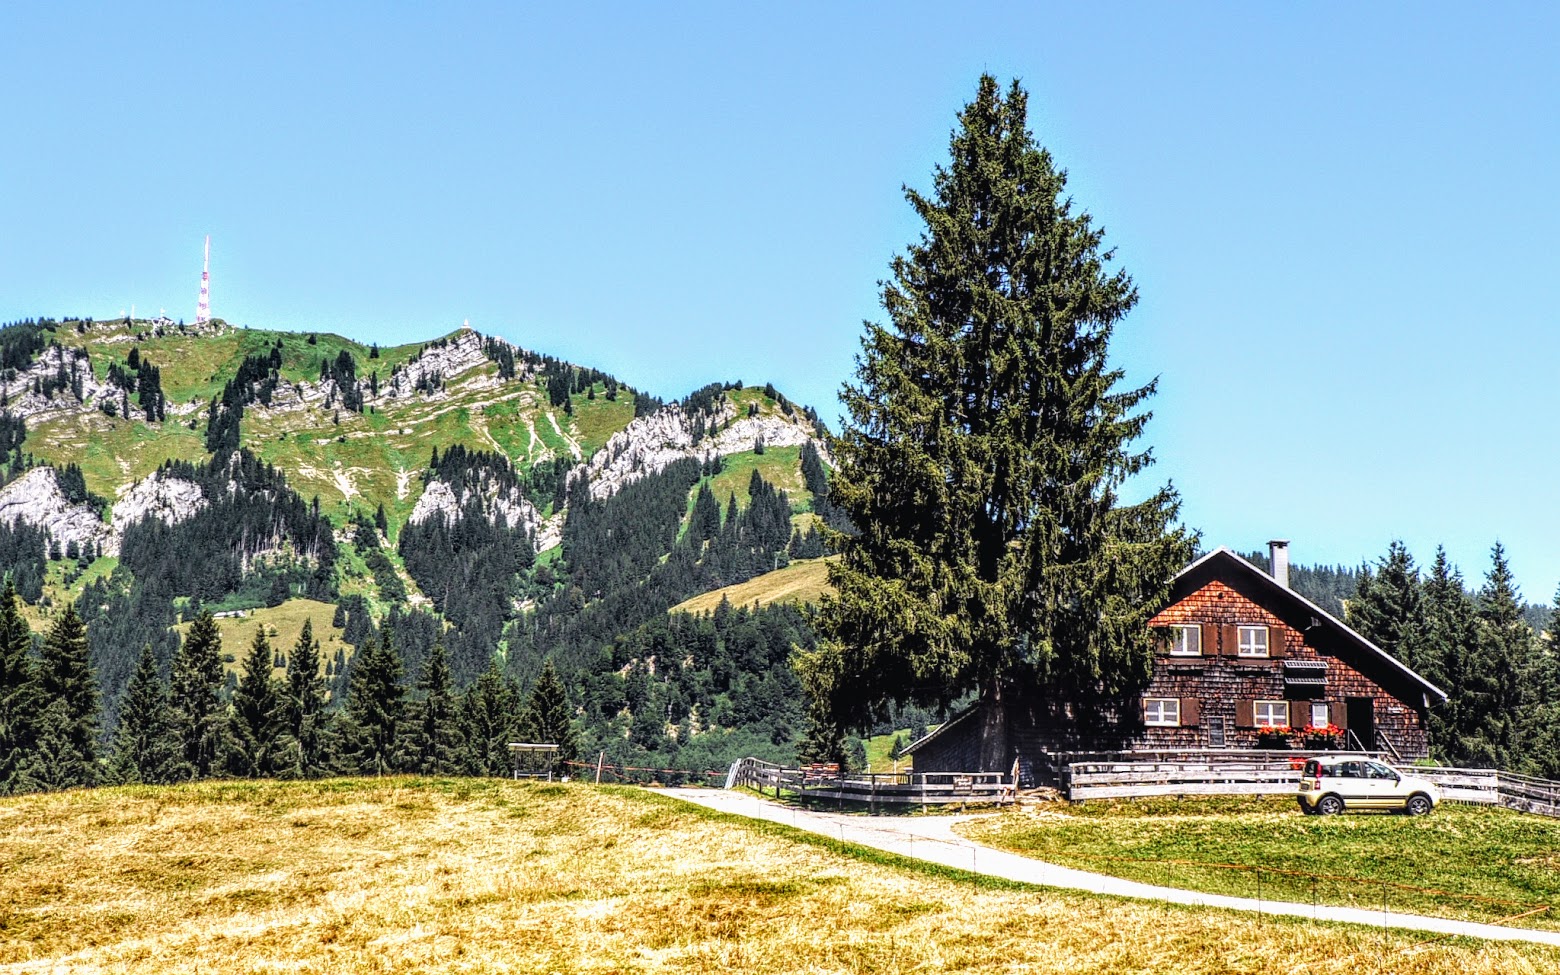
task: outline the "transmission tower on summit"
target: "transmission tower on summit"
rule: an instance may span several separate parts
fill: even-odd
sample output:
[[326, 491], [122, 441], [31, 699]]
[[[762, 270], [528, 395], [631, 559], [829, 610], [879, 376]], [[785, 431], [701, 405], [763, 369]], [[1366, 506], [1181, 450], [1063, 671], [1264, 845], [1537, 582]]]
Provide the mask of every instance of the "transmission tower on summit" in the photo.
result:
[[205, 250], [197, 310], [195, 320], [196, 324], [203, 324], [208, 322], [210, 318], [209, 297], [209, 234], [205, 239]]

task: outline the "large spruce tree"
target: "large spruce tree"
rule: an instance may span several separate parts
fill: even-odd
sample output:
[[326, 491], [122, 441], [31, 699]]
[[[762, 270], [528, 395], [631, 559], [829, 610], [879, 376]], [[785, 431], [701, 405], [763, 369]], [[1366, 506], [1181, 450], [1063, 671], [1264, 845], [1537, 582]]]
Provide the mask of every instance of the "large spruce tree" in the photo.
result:
[[8, 576], [0, 602], [0, 795], [19, 790], [18, 774], [27, 757], [36, 748], [36, 735], [39, 717], [39, 691], [37, 674], [30, 658], [31, 631], [19, 608], [19, 601], [12, 581]]
[[217, 761], [225, 715], [221, 696], [225, 681], [221, 655], [221, 634], [210, 611], [201, 611], [173, 659], [170, 676], [170, 707], [174, 732], [180, 742], [184, 759], [192, 777], [203, 778], [211, 775]]
[[189, 777], [184, 763], [179, 742], [173, 732], [167, 685], [159, 677], [152, 647], [148, 642], [145, 646], [119, 705], [119, 724], [116, 734], [111, 769], [113, 780], [126, 784], [166, 784]]
[[392, 644], [390, 633], [385, 631], [377, 638], [371, 637], [358, 652], [361, 656], [354, 664], [346, 703], [345, 756], [347, 767], [363, 774], [381, 775], [398, 770], [398, 736], [402, 729], [405, 694], [402, 663]]
[[285, 773], [297, 777], [316, 777], [325, 771], [327, 760], [324, 734], [326, 695], [325, 681], [320, 674], [320, 658], [319, 645], [313, 634], [312, 621], [306, 619], [299, 637], [287, 660], [284, 710], [284, 722], [294, 750]]
[[1428, 661], [1423, 638], [1424, 618], [1422, 585], [1415, 562], [1403, 542], [1393, 539], [1387, 552], [1374, 569], [1367, 567], [1360, 572], [1355, 596], [1346, 603], [1346, 617], [1349, 625], [1376, 645], [1392, 654], [1412, 669], [1420, 671]]
[[63, 722], [56, 718], [51, 733], [61, 736], [79, 758], [82, 775], [81, 781], [67, 784], [93, 785], [98, 779], [98, 744], [100, 697], [97, 679], [90, 665], [86, 627], [72, 603], [68, 603], [51, 628], [44, 641], [39, 664], [39, 689], [47, 708], [59, 704]]
[[1141, 408], [1156, 384], [1127, 388], [1106, 355], [1113, 328], [1136, 303], [1136, 290], [1125, 272], [1108, 270], [1102, 232], [1065, 196], [1065, 177], [1028, 129], [1027, 96], [1016, 82], [1004, 92], [986, 75], [951, 136], [949, 166], [937, 168], [932, 195], [905, 193], [926, 226], [920, 241], [894, 260], [881, 297], [889, 324], [868, 324], [855, 381], [842, 394], [849, 416], [834, 451], [838, 466], [830, 495], [856, 532], [838, 540], [842, 557], [829, 571], [838, 595], [823, 606], [821, 649], [798, 660], [836, 720], [860, 728], [886, 716], [895, 700], [944, 707], [973, 692], [981, 707], [981, 767], [1005, 770], [1012, 761], [1005, 716], [1019, 689], [1042, 706], [1070, 705], [1080, 715], [1107, 713], [1149, 677], [1153, 652], [1147, 622], [1167, 599], [1170, 578], [1191, 557], [1192, 539], [1175, 524], [1179, 499], [1168, 485], [1134, 504], [1123, 503], [1117, 490], [1152, 462], [1148, 451], [1132, 449], [1150, 414]]
[[462, 769], [463, 737], [458, 699], [454, 693], [446, 651], [442, 642], [435, 643], [426, 660], [417, 687], [421, 698], [412, 705], [405, 748], [405, 768], [423, 774], [440, 775], [456, 774]]
[[1519, 748], [1535, 701], [1526, 679], [1533, 663], [1535, 636], [1523, 617], [1521, 597], [1502, 546], [1498, 541], [1492, 549], [1492, 566], [1478, 595], [1473, 666], [1466, 677], [1465, 698], [1467, 707], [1464, 745], [1474, 765], [1512, 769], [1524, 758]]
[[520, 736], [530, 742], [555, 744], [559, 746], [553, 758], [553, 772], [558, 773], [564, 770], [564, 763], [573, 761], [577, 757], [578, 741], [573, 724], [574, 709], [570, 706], [565, 688], [550, 658], [544, 662], [541, 671], [521, 712], [519, 724]]
[[247, 777], [265, 777], [275, 774], [281, 766], [281, 744], [285, 715], [281, 690], [273, 676], [273, 652], [262, 624], [257, 628], [244, 662], [244, 674], [233, 691], [226, 764], [233, 775]]

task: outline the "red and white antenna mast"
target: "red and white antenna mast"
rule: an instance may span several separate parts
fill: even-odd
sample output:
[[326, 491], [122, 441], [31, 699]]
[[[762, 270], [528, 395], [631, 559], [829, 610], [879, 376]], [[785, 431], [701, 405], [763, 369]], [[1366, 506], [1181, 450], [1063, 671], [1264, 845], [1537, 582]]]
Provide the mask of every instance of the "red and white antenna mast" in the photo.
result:
[[195, 321], [197, 325], [206, 323], [210, 320], [209, 297], [209, 234], [205, 239], [205, 246], [203, 268], [196, 316]]

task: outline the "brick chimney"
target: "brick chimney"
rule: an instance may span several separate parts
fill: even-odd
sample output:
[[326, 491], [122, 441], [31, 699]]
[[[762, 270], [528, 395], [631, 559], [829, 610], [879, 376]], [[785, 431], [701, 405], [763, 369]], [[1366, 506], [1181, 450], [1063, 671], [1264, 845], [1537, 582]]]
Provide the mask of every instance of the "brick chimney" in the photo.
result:
[[1289, 589], [1289, 555], [1288, 551], [1289, 541], [1280, 539], [1269, 541], [1271, 574], [1278, 584]]

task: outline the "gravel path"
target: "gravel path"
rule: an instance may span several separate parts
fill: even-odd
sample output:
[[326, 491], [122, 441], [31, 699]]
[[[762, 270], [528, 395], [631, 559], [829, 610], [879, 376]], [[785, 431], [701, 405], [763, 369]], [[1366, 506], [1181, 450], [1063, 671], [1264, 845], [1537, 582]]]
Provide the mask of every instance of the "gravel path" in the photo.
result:
[[871, 817], [812, 811], [775, 803], [745, 792], [686, 788], [656, 790], [666, 795], [726, 813], [775, 822], [849, 842], [994, 877], [1052, 887], [1188, 905], [1361, 924], [1494, 940], [1521, 941], [1560, 946], [1560, 932], [1531, 930], [1378, 910], [1274, 901], [1189, 891], [1132, 881], [1051, 864], [977, 844], [954, 833], [952, 826], [970, 816]]

